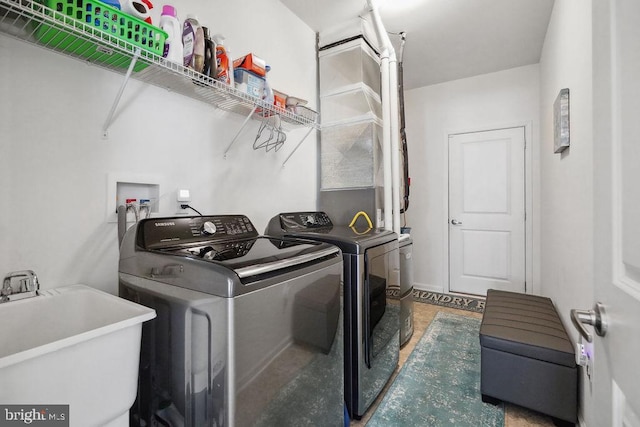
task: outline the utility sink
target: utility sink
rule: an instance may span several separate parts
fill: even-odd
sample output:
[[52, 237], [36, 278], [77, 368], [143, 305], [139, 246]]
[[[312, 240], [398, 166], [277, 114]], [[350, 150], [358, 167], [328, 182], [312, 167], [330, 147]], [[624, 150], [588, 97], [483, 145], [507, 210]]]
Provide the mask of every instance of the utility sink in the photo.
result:
[[69, 426], [129, 426], [128, 412], [136, 397], [142, 323], [154, 318], [156, 314], [154, 310], [84, 285], [72, 285], [45, 291], [34, 297], [0, 304], [0, 405], [38, 405], [69, 404]]

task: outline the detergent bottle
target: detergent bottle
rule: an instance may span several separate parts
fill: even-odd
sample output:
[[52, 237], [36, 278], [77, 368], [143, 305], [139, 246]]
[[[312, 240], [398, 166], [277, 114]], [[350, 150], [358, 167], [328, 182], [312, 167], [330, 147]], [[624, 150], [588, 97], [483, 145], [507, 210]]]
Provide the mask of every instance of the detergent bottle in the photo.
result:
[[193, 21], [195, 30], [194, 48], [193, 55], [193, 60], [192, 64], [195, 71], [202, 73], [204, 68], [205, 50], [205, 44], [203, 27], [199, 23], [197, 17], [188, 15], [187, 18]]
[[150, 12], [154, 5], [148, 0], [121, 0], [120, 2], [121, 10], [126, 13], [130, 15], [140, 19], [148, 23], [148, 24], [152, 24], [151, 12]]
[[[271, 68], [268, 64], [265, 66], [264, 89], [262, 99], [267, 105], [272, 106], [274, 103], [274, 94], [272, 89], [268, 81], [267, 76]], [[261, 108], [259, 108], [255, 111], [263, 117], [267, 117], [273, 114], [268, 110], [264, 110]]]
[[168, 5], [164, 5], [162, 11], [159, 27], [166, 32], [168, 36], [165, 42], [163, 57], [167, 58], [167, 60], [181, 64], [183, 64], [184, 59], [183, 54], [183, 48], [180, 23], [177, 17], [177, 12], [174, 6]]
[[263, 99], [267, 104], [272, 105], [274, 104], [274, 94], [272, 89], [268, 81], [267, 75], [271, 68], [268, 64], [265, 67], [265, 73], [264, 92]]
[[208, 28], [203, 26], [204, 42], [205, 47], [204, 52], [204, 67], [202, 73], [209, 77], [215, 78], [216, 71], [217, 67], [216, 65], [215, 44], [211, 38], [210, 33]]
[[202, 72], [204, 65], [204, 34], [196, 16], [191, 14], [188, 14], [183, 26], [183, 50], [184, 66], [192, 69], [198, 72]]
[[193, 24], [194, 23], [187, 18], [183, 24], [182, 38], [183, 46], [183, 65], [188, 68], [192, 68], [195, 43], [196, 28], [194, 28]]

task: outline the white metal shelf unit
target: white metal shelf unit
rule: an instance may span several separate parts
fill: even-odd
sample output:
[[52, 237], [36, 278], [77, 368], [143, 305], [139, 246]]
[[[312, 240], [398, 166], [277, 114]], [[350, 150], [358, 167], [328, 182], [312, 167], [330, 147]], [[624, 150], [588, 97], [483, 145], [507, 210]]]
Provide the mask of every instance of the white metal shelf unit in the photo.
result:
[[[263, 111], [263, 115], [278, 115], [281, 120], [288, 125], [309, 127], [315, 129], [319, 128], [317, 114], [301, 115], [272, 105], [179, 64], [168, 61], [162, 57], [83, 22], [75, 20], [62, 13], [29, 0], [0, 0], [0, 32], [10, 36], [112, 71], [126, 76], [109, 115], [112, 116], [129, 76], [137, 80], [160, 87], [203, 102], [226, 111], [247, 116], [247, 121], [254, 115], [256, 110]], [[52, 37], [49, 42], [41, 43], [36, 36], [44, 31], [59, 31], [64, 37]], [[68, 37], [75, 37], [72, 50], [68, 47]], [[105, 133], [109, 125], [111, 117], [105, 121]], [[115, 60], [109, 57], [115, 53], [120, 54]], [[136, 64], [142, 69], [135, 72]]]
[[323, 116], [320, 148], [320, 186], [322, 191], [328, 192], [333, 191], [373, 189], [382, 187], [382, 148], [381, 127], [382, 105], [379, 93], [381, 80], [379, 59], [376, 53], [362, 37], [319, 51], [319, 65], [320, 103], [322, 111], [326, 112]]

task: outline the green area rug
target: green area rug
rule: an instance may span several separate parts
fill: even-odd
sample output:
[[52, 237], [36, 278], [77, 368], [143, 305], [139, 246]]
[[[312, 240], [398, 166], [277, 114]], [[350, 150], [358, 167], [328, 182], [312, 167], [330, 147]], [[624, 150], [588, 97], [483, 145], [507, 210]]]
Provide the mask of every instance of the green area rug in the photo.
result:
[[368, 423], [366, 427], [413, 426], [491, 427], [504, 425], [504, 408], [502, 404], [495, 406], [481, 402], [480, 383], [480, 355], [479, 334], [480, 320], [460, 315], [438, 312], [411, 354]]

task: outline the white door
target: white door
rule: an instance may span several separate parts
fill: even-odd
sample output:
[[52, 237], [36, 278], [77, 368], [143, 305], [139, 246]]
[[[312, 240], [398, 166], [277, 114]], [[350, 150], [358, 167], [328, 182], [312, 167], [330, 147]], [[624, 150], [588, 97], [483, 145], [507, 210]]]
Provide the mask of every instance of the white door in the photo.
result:
[[497, 130], [449, 135], [449, 291], [484, 296], [489, 288], [525, 292], [525, 133], [524, 126]]
[[[640, 427], [640, 369], [638, 362], [640, 355], [640, 24], [640, 2], [636, 0], [608, 0], [593, 2], [594, 48], [594, 211], [594, 266], [595, 290], [594, 300], [603, 304], [608, 322], [608, 332], [602, 338], [594, 334], [592, 385], [583, 388], [585, 392], [583, 410], [594, 419], [587, 422], [588, 426]], [[585, 310], [591, 307], [577, 307]]]

